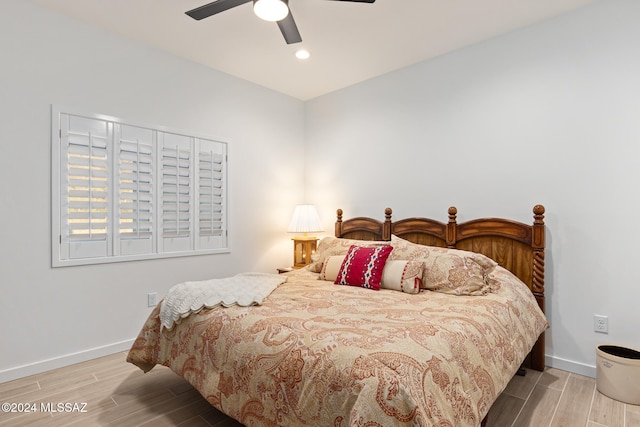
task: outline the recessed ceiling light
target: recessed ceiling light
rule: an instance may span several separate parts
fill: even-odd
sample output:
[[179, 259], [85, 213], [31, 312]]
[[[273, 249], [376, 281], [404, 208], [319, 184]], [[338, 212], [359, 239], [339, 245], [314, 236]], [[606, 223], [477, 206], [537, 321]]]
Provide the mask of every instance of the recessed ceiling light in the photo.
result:
[[306, 50], [305, 49], [301, 49], [297, 51], [296, 52], [295, 54], [298, 59], [303, 59], [301, 60], [307, 59], [310, 57], [310, 53]]

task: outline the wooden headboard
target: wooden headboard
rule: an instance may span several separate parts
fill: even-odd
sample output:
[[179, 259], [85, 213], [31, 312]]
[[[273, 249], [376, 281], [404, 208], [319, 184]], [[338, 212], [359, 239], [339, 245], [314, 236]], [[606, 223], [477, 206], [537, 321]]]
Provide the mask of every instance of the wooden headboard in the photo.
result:
[[[533, 207], [534, 220], [532, 225], [501, 218], [481, 218], [457, 224], [457, 208], [451, 206], [448, 211], [448, 222], [444, 223], [433, 219], [416, 217], [392, 221], [392, 208], [386, 208], [384, 221], [379, 221], [372, 218], [360, 217], [343, 220], [343, 211], [338, 208], [335, 229], [335, 237], [363, 240], [377, 240], [390, 241], [392, 234], [415, 243], [426, 245], [453, 248], [481, 253], [493, 259], [518, 277], [529, 287], [543, 312], [545, 311], [544, 280], [544, 256], [545, 243], [544, 206], [538, 205]], [[531, 353], [529, 363], [532, 368], [542, 371], [545, 365], [545, 351], [544, 334], [541, 334]]]

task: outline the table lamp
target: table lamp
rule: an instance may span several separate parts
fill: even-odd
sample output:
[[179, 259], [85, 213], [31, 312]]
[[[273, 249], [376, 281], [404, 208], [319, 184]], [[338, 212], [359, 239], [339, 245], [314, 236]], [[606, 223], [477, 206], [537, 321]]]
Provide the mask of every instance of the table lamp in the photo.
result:
[[303, 233], [303, 236], [296, 236], [292, 238], [294, 245], [294, 261], [293, 268], [301, 268], [307, 265], [311, 262], [311, 255], [315, 252], [318, 239], [317, 237], [308, 236], [307, 233], [319, 232], [322, 231], [319, 217], [316, 209], [314, 205], [297, 205], [293, 214], [290, 224], [288, 228], [288, 232], [295, 233]]

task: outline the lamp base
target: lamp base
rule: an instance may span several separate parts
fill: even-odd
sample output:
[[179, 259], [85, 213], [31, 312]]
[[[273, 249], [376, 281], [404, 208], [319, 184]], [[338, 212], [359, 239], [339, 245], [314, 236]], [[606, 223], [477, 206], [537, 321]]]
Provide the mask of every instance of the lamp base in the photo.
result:
[[294, 245], [294, 261], [293, 268], [301, 268], [307, 266], [311, 261], [311, 256], [316, 250], [318, 238], [317, 237], [303, 236], [292, 238]]

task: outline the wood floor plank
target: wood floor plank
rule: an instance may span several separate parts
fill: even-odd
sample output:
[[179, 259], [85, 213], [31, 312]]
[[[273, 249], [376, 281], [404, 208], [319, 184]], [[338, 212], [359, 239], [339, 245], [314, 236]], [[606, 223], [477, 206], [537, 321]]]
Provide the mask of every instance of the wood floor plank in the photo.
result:
[[20, 381], [18, 380], [0, 384], [0, 401], [4, 402], [11, 398], [15, 398], [22, 395], [27, 393], [36, 391], [40, 389], [40, 387], [36, 381], [31, 379], [28, 381]]
[[107, 378], [111, 376], [115, 376], [119, 375], [123, 373], [136, 373], [141, 375], [145, 374], [138, 367], [129, 363], [126, 363], [126, 355], [122, 354], [120, 358], [113, 360], [110, 364], [105, 364], [91, 371], [96, 377], [99, 380]]
[[[214, 407], [212, 407], [207, 411], [199, 416], [205, 420], [208, 424], [212, 426], [216, 426], [220, 423], [225, 420], [230, 420], [230, 417], [227, 416]], [[236, 422], [237, 427], [242, 425]]]
[[[79, 413], [75, 413], [73, 414], [65, 414], [64, 416], [56, 418], [51, 416], [48, 418], [41, 418], [26, 425], [30, 427], [67, 427], [74, 420], [80, 421], [84, 418], [85, 414]], [[86, 425], [92, 425], [90, 424], [83, 424]]]
[[12, 419], [11, 423], [22, 423], [26, 420], [38, 421], [42, 419], [47, 420], [53, 416], [54, 412], [42, 410], [48, 406], [53, 409], [59, 402], [63, 403], [86, 402], [90, 399], [92, 401], [87, 403], [90, 408], [93, 404], [98, 411], [106, 408], [103, 406], [97, 406], [98, 401], [104, 398], [104, 391], [97, 387], [95, 377], [92, 382], [80, 381], [76, 382], [72, 381], [61, 382], [56, 380], [61, 386], [61, 388], [56, 388], [48, 387], [27, 392], [4, 400], [9, 402], [34, 404], [36, 409], [35, 413], [15, 414], [17, 413], [3, 414], [0, 417], [0, 427]]
[[158, 389], [137, 399], [130, 400], [123, 404], [116, 406], [104, 411], [92, 411], [91, 413], [79, 420], [73, 420], [66, 425], [68, 426], [83, 427], [87, 425], [109, 425], [117, 420], [125, 419], [149, 408], [154, 408], [160, 413], [162, 412], [161, 408], [176, 397], [166, 389]]
[[504, 393], [508, 394], [521, 399], [526, 400], [543, 373], [534, 370], [526, 369], [526, 374], [523, 376], [515, 375], [504, 390]]
[[117, 427], [135, 427], [152, 419], [177, 410], [186, 405], [191, 403], [196, 399], [201, 399], [200, 395], [194, 388], [191, 392], [183, 393], [165, 401], [150, 405], [144, 405], [139, 410], [121, 417], [117, 418], [105, 425]]
[[[125, 353], [120, 352], [115, 354], [103, 357], [34, 375], [3, 383], [0, 383], [0, 400], [5, 401], [9, 396], [15, 397], [48, 387], [51, 387], [56, 389], [65, 388], [67, 383], [76, 384], [95, 382], [96, 378], [91, 375], [102, 371], [100, 367], [111, 367], [111, 369], [128, 370], [132, 367], [136, 369], [133, 365], [124, 363], [126, 357]], [[88, 381], [78, 380], [79, 376]]]
[[626, 422], [625, 427], [633, 427], [640, 426], [640, 405], [635, 405], [625, 404], [625, 420]]
[[189, 419], [179, 424], [176, 425], [179, 427], [211, 427], [211, 424], [210, 424], [204, 420], [201, 416], [197, 416]]
[[32, 376], [40, 384], [41, 388], [52, 387], [58, 388], [69, 382], [73, 382], [75, 378], [93, 377], [94, 372], [104, 366], [112, 364], [114, 360], [121, 360], [124, 355], [120, 352], [115, 354], [68, 366]]
[[213, 427], [242, 427], [244, 426], [231, 418], [228, 418], [214, 425]]
[[594, 396], [590, 414], [589, 417], [589, 421], [606, 426], [624, 426], [625, 412], [625, 404], [610, 398], [602, 394], [596, 390]]
[[155, 369], [143, 375], [133, 374], [113, 392], [112, 397], [118, 405], [161, 391], [173, 394], [169, 389], [186, 381], [168, 369]]
[[[105, 381], [99, 384], [94, 377], [92, 381], [81, 381], [75, 382], [73, 381], [59, 382], [60, 386], [59, 388], [48, 387], [35, 390], [20, 394], [20, 395], [6, 400], [37, 403], [38, 408], [42, 404], [49, 402], [74, 402], [85, 401], [88, 396], [94, 393], [99, 396], [105, 393], [101, 388], [111, 383]], [[118, 380], [116, 377], [112, 382]], [[120, 377], [120, 382], [123, 380]]]
[[502, 393], [498, 398], [489, 411], [487, 421], [487, 427], [496, 427], [511, 426], [516, 419], [518, 415], [525, 403], [525, 400], [505, 393]]
[[536, 385], [534, 389], [524, 405], [520, 413], [512, 426], [525, 427], [549, 426], [552, 420], [555, 411], [562, 394], [561, 390], [550, 388], [540, 385]]
[[595, 380], [591, 378], [571, 374], [568, 379], [557, 407], [556, 412], [550, 425], [552, 427], [583, 426], [587, 424], [589, 413], [590, 404], [595, 390]]
[[[52, 418], [50, 414], [44, 412], [36, 411], [38, 412], [22, 413], [0, 413], [0, 426], [4, 427], [7, 426], [14, 427], [31, 426], [40, 420], [46, 419], [50, 422]], [[16, 402], [15, 400], [12, 402]]]
[[138, 424], [139, 427], [150, 427], [161, 426], [172, 427], [184, 422], [193, 417], [193, 415], [199, 415], [208, 411], [211, 405], [202, 397], [197, 397], [191, 402], [166, 413], [158, 417], [153, 418], [143, 423]]
[[181, 393], [187, 392], [193, 389], [193, 386], [187, 381], [183, 379], [180, 380], [182, 381], [176, 381], [170, 385], [168, 387], [169, 390], [176, 395], [183, 394]]
[[539, 385], [559, 390], [563, 390], [568, 380], [570, 373], [554, 368], [546, 368], [542, 374], [538, 382]]
[[[94, 384], [89, 384], [70, 391], [62, 391], [49, 397], [51, 402], [64, 402], [82, 404], [86, 404], [86, 410], [91, 412], [96, 411], [104, 411], [116, 406], [115, 401], [109, 397], [127, 377], [124, 375], [119, 377], [112, 377]], [[61, 412], [53, 413], [54, 417], [59, 416]]]
[[73, 388], [88, 384], [95, 383], [97, 380], [95, 376], [91, 373], [74, 374], [72, 373], [66, 373], [63, 375], [59, 375], [42, 378], [38, 380], [38, 383], [43, 390], [57, 390], [63, 388]]

